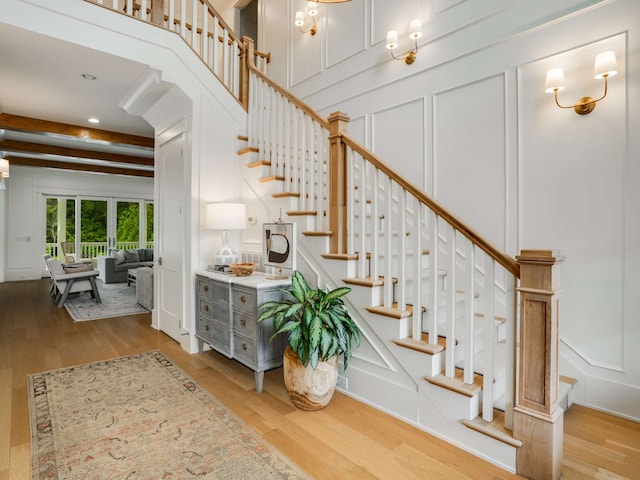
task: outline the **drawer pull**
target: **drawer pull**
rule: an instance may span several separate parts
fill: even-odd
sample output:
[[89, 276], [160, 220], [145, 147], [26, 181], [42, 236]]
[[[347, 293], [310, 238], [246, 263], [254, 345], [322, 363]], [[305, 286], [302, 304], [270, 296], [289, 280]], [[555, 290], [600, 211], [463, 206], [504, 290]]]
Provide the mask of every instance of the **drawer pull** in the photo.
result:
[[205, 330], [208, 331], [210, 330], [210, 326], [208, 325], [209, 324], [205, 325]]
[[244, 303], [246, 302], [246, 298], [243, 294], [240, 298], [241, 302]]
[[208, 292], [209, 288], [209, 286], [210, 285], [206, 284], [203, 286], [203, 290], [206, 292]]
[[242, 343], [242, 347], [244, 351], [245, 350], [246, 352], [247, 348], [247, 344], [246, 343]]
[[240, 323], [243, 327], [246, 326], [246, 321], [244, 318], [240, 320]]
[[204, 308], [205, 311], [208, 312], [209, 312], [209, 305], [205, 305]]

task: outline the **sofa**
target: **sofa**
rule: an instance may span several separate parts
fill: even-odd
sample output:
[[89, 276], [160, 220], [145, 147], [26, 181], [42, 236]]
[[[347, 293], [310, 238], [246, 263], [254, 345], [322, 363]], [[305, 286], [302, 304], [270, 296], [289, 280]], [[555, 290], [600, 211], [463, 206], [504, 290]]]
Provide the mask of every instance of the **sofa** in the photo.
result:
[[99, 277], [105, 284], [112, 283], [123, 282], [127, 281], [127, 274], [128, 270], [146, 266], [150, 268], [153, 264], [153, 249], [141, 249], [131, 250], [113, 250], [109, 256], [98, 256], [98, 263]]

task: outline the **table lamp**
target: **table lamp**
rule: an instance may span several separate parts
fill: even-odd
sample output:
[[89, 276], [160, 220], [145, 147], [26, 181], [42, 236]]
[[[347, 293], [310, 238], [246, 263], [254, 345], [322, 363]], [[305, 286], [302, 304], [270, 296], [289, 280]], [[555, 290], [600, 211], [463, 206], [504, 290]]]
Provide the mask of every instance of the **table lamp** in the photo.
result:
[[223, 246], [214, 254], [214, 266], [226, 266], [233, 263], [238, 263], [239, 259], [238, 253], [233, 250], [230, 245], [230, 230], [239, 230], [246, 229], [247, 222], [245, 205], [240, 203], [212, 203], [206, 205], [206, 229], [223, 230]]

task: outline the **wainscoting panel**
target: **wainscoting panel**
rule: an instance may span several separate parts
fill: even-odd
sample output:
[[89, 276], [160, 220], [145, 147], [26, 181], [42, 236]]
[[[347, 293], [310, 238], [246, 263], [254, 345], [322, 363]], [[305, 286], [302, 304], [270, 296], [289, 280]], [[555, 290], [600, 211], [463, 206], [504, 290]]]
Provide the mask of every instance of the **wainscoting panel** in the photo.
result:
[[366, 46], [367, 19], [365, 1], [355, 1], [342, 4], [325, 4], [320, 7], [320, 13], [323, 17], [322, 34], [326, 44], [326, 68], [329, 68], [365, 50]]
[[504, 75], [497, 75], [435, 94], [434, 99], [434, 149], [435, 195], [447, 208], [472, 226], [489, 240], [500, 248], [505, 248], [506, 198], [505, 146], [506, 142]]
[[424, 175], [425, 155], [423, 139], [424, 135], [424, 100], [420, 98], [410, 102], [394, 106], [372, 114], [372, 150], [381, 158], [404, 176], [420, 187], [424, 188]]

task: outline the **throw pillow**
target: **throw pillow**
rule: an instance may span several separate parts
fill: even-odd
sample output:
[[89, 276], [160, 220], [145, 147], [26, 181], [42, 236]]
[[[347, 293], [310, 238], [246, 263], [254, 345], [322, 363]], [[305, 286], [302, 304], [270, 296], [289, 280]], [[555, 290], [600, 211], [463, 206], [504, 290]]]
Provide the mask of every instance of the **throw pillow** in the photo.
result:
[[123, 249], [118, 251], [114, 250], [112, 253], [112, 257], [115, 258], [115, 265], [119, 265], [125, 262], [125, 258]]
[[140, 262], [138, 254], [138, 252], [134, 250], [124, 250], [124, 253], [125, 263], [138, 263]]
[[87, 265], [77, 266], [67, 267], [63, 267], [65, 273], [75, 273], [87, 271], [93, 271], [93, 266], [89, 264], [85, 264]]

